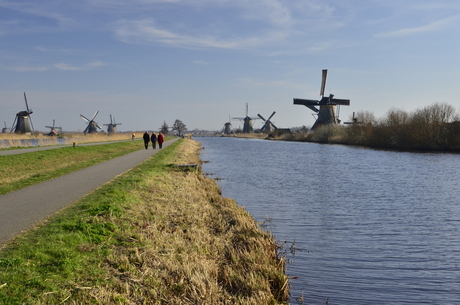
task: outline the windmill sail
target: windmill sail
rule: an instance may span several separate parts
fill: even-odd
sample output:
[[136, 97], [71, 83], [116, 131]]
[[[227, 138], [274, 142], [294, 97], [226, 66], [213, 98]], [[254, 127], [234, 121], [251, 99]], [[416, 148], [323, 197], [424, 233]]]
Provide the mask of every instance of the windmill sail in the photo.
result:
[[314, 100], [294, 98], [293, 102], [296, 105], [303, 105], [312, 110], [317, 115], [317, 119], [311, 129], [313, 130], [319, 126], [323, 125], [334, 124], [340, 124], [336, 110], [337, 105], [343, 105], [347, 106], [351, 104], [349, 99], [335, 99], [333, 93], [326, 97], [325, 98], [324, 94], [326, 83], [327, 75], [327, 71], [325, 68], [322, 72], [322, 80], [320, 92], [321, 100]]

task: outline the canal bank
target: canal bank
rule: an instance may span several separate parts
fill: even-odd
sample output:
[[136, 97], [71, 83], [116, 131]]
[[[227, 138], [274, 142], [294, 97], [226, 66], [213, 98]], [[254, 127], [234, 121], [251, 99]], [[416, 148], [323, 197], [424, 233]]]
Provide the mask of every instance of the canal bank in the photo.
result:
[[287, 278], [284, 273], [284, 260], [280, 257], [273, 236], [262, 230], [250, 215], [233, 200], [221, 197], [219, 188], [213, 180], [204, 177], [193, 167], [177, 167], [173, 165], [199, 164], [199, 143], [185, 139], [152, 157], [127, 173], [118, 177], [29, 232], [17, 238], [5, 246], [0, 253], [0, 303], [17, 304], [96, 303], [111, 304], [136, 304], [140, 303], [159, 304], [282, 304], [287, 298]]

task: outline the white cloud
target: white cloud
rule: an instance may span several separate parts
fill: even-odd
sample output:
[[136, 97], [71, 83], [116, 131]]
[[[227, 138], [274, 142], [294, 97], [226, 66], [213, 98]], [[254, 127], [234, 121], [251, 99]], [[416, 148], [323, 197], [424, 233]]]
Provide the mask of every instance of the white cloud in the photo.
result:
[[422, 26], [416, 27], [406, 28], [393, 31], [386, 32], [374, 35], [374, 38], [384, 38], [401, 37], [408, 36], [416, 34], [439, 31], [443, 30], [451, 26], [458, 26], [455, 24], [459, 21], [459, 16], [455, 16], [435, 21], [430, 23]]
[[249, 48], [273, 41], [283, 38], [283, 34], [274, 32], [270, 33], [264, 37], [243, 37], [239, 39], [229, 38], [223, 38], [208, 34], [192, 35], [185, 33], [176, 33], [171, 31], [158, 28], [152, 19], [134, 20], [123, 20], [116, 23], [115, 28], [116, 36], [122, 41], [126, 43], [157, 44], [161, 44], [171, 46], [187, 48], [210, 48], [233, 49]]
[[77, 66], [73, 66], [69, 64], [63, 63], [57, 63], [53, 65], [60, 70], [66, 70], [75, 71], [88, 69], [105, 66], [108, 64], [98, 61], [93, 61], [95, 62], [91, 62], [79, 67]]

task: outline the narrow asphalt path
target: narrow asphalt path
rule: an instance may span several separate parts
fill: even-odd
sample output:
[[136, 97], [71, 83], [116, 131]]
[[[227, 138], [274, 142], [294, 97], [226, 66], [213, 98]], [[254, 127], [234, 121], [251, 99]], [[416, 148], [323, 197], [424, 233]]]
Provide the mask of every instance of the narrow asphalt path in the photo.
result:
[[[144, 149], [106, 161], [90, 167], [10, 193], [0, 196], [0, 244], [8, 240], [26, 230], [31, 228], [38, 223], [46, 218], [71, 204], [117, 176], [129, 170], [159, 151], [159, 149], [153, 149], [150, 147], [146, 150]], [[163, 149], [179, 139], [180, 138], [176, 138], [168, 141], [163, 144]]]

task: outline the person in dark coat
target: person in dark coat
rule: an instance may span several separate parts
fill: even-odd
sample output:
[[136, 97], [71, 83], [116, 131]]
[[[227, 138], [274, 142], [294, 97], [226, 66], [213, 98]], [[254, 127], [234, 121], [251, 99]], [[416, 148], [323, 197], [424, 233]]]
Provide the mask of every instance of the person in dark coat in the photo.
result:
[[160, 132], [157, 138], [159, 144], [159, 148], [162, 149], [162, 145], [164, 141], [164, 137], [162, 133]]
[[147, 131], [146, 131], [143, 136], [144, 143], [145, 147], [145, 149], [148, 149], [148, 147], [150, 140], [150, 136]]
[[151, 140], [153, 149], [156, 149], [157, 136], [156, 135], [153, 131], [151, 135]]

